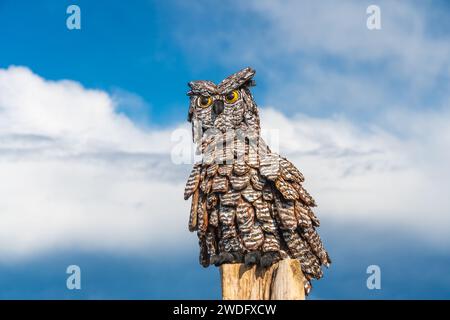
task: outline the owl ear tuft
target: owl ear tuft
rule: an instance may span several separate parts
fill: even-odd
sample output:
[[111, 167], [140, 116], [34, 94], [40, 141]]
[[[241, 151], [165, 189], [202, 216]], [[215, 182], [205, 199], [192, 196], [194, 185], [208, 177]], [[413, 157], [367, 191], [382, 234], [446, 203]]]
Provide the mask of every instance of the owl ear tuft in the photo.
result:
[[189, 95], [202, 95], [209, 96], [215, 93], [216, 91], [216, 85], [212, 82], [210, 81], [199, 80], [195, 81], [192, 81], [188, 82], [188, 86], [192, 89], [186, 94]]
[[187, 120], [188, 122], [192, 122], [192, 120], [194, 116], [194, 109], [193, 102], [193, 98], [191, 95], [190, 100], [190, 104], [188, 112]]
[[218, 85], [218, 89], [219, 93], [223, 94], [239, 88], [243, 86], [249, 86], [254, 85], [254, 81], [252, 79], [255, 74], [255, 70], [249, 67], [247, 67], [231, 75], [225, 79]]
[[256, 81], [252, 79], [248, 80], [245, 84], [244, 82], [244, 86], [248, 87], [252, 87], [256, 86]]

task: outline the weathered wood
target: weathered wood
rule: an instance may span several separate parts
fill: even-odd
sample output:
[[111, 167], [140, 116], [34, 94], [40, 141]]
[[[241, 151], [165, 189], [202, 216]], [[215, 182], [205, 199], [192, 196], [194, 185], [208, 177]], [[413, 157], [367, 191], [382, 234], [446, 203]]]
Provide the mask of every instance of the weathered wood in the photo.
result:
[[301, 270], [299, 261], [294, 259], [285, 259], [265, 269], [255, 266], [247, 267], [243, 264], [225, 264], [220, 267], [222, 287], [222, 296], [224, 300], [305, 300], [304, 284], [306, 280]]

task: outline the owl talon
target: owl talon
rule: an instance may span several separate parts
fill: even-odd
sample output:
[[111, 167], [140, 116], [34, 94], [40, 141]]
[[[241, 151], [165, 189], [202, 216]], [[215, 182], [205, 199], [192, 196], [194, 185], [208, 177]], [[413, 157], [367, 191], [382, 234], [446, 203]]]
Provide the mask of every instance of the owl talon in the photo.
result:
[[232, 254], [234, 258], [233, 262], [238, 263], [242, 263], [244, 261], [244, 257], [243, 253], [239, 252], [232, 252]]
[[269, 267], [273, 264], [277, 262], [281, 259], [280, 255], [276, 252], [268, 252], [264, 254], [263, 254], [260, 260], [260, 263], [261, 267], [265, 268]]
[[215, 255], [211, 256], [210, 260], [210, 264], [213, 265], [217, 265], [217, 263], [218, 263], [220, 259], [218, 255]]
[[214, 262], [214, 266], [219, 266], [226, 263], [232, 263], [234, 259], [234, 257], [231, 253], [227, 252], [223, 252], [218, 255], [211, 257], [211, 261], [215, 261]]
[[244, 261], [246, 266], [251, 266], [257, 264], [258, 264], [259, 260], [260, 260], [261, 254], [259, 251], [253, 251], [246, 254], [245, 257]]

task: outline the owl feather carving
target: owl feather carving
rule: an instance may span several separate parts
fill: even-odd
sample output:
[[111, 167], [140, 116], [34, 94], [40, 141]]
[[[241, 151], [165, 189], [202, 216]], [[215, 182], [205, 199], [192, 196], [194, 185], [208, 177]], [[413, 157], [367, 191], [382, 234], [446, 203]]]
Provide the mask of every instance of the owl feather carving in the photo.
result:
[[319, 220], [311, 209], [316, 206], [314, 199], [303, 187], [304, 178], [301, 172], [287, 159], [271, 151], [260, 136], [260, 125], [258, 109], [250, 90], [254, 83], [255, 70], [246, 68], [224, 79], [217, 85], [209, 81], [193, 81], [188, 83], [190, 102], [188, 120], [192, 123], [193, 139], [203, 159], [194, 165], [186, 185], [184, 196], [186, 200], [192, 197], [191, 210], [189, 220], [189, 231], [197, 232], [200, 249], [200, 263], [204, 266], [232, 263], [258, 264], [263, 267], [268, 267], [282, 259], [289, 258], [298, 259], [307, 281], [305, 287], [307, 294], [311, 287], [309, 280], [322, 278], [322, 265], [329, 266], [331, 261], [316, 230], [319, 225]]

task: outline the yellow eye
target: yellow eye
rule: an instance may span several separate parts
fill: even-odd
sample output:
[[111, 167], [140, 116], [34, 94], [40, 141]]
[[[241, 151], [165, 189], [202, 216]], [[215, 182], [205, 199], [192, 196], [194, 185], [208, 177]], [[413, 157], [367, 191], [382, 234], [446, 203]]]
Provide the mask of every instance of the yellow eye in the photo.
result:
[[212, 99], [211, 97], [201, 96], [198, 99], [198, 105], [203, 108], [205, 108], [211, 105], [212, 103]]
[[235, 102], [239, 99], [239, 92], [238, 90], [234, 90], [227, 94], [226, 93], [225, 99], [226, 103], [231, 104]]

